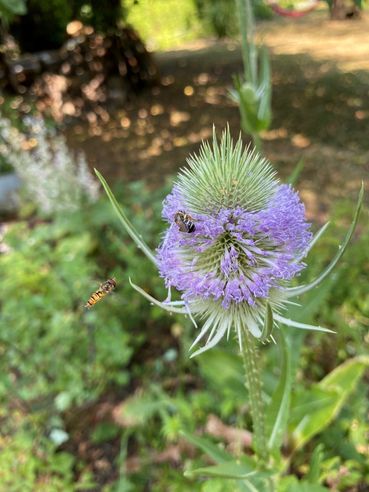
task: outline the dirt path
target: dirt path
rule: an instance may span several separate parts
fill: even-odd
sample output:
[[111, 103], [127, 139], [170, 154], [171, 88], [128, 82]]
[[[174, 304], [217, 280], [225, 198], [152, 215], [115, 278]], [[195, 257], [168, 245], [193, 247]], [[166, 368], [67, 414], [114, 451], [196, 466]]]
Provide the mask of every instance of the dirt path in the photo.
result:
[[[369, 18], [359, 21], [329, 22], [325, 14], [319, 12], [297, 22], [281, 19], [260, 25], [259, 33], [272, 52], [273, 84], [273, 126], [264, 136], [264, 151], [283, 176], [287, 176], [300, 158], [304, 158], [305, 166], [299, 187], [308, 207], [309, 215], [323, 219], [331, 203], [342, 197], [354, 197], [361, 181], [369, 178], [369, 34]], [[183, 165], [188, 154], [197, 150], [201, 140], [210, 137], [213, 122], [219, 132], [228, 122], [235, 137], [239, 133], [238, 108], [228, 99], [227, 92], [232, 82], [232, 75], [241, 71], [240, 48], [233, 42], [219, 42], [205, 41], [187, 45], [184, 49], [156, 55], [162, 77], [161, 85], [129, 102], [124, 110], [115, 110], [104, 124], [95, 127], [77, 126], [67, 132], [72, 146], [84, 149], [90, 162], [109, 177], [125, 180], [144, 179], [150, 186], [161, 183]]]

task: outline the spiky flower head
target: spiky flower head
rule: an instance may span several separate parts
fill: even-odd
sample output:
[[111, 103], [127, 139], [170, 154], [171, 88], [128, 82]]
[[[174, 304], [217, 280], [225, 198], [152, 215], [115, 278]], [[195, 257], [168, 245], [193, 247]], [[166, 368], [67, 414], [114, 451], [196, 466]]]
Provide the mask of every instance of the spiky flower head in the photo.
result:
[[[164, 201], [163, 214], [169, 225], [162, 243], [157, 251], [158, 268], [168, 287], [173, 287], [180, 291], [183, 302], [189, 313], [200, 316], [205, 322], [194, 344], [207, 335], [206, 344], [192, 355], [200, 353], [215, 345], [224, 335], [228, 336], [232, 328], [236, 329], [240, 342], [243, 329], [247, 329], [257, 338], [261, 338], [264, 322], [270, 309], [277, 313], [284, 306], [286, 284], [305, 267], [301, 260], [311, 239], [310, 226], [306, 221], [304, 207], [295, 191], [288, 185], [280, 184], [269, 162], [253, 150], [243, 148], [241, 139], [234, 146], [228, 128], [223, 135], [219, 145], [214, 134], [212, 147], [207, 143], [203, 144], [198, 155], [192, 156], [188, 161], [188, 167], [181, 171], [172, 191]], [[175, 221], [177, 211], [182, 211], [189, 215], [195, 226], [194, 232], [182, 232]]]

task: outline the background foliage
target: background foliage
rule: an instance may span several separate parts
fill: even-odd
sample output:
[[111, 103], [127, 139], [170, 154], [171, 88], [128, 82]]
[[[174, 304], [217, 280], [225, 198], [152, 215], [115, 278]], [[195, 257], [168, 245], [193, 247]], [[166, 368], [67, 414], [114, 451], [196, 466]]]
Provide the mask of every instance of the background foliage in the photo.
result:
[[[120, 407], [118, 421], [97, 422], [87, 430], [88, 440], [99, 443], [130, 435], [143, 461], [139, 473], [121, 477], [117, 483], [131, 483], [134, 490], [141, 490], [149, 477], [154, 491], [166, 489], [182, 491], [188, 490], [188, 481], [169, 465], [151, 468], [152, 455], [181, 440], [181, 431], [194, 432], [209, 421], [209, 415], [214, 414], [233, 427], [245, 426], [247, 394], [240, 376], [241, 360], [234, 357], [235, 347], [224, 345], [189, 363], [187, 355], [192, 329], [164, 315], [132, 292], [126, 280], [129, 276], [159, 298], [165, 298], [162, 286], [153, 269], [118, 228], [107, 202], [103, 199], [89, 209], [45, 223], [17, 222], [8, 231], [5, 240], [9, 251], [0, 257], [0, 273], [3, 280], [2, 313], [0, 323], [1, 370], [0, 393], [3, 443], [1, 455], [7, 490], [16, 490], [20, 475], [31, 491], [46, 479], [50, 490], [88, 490], [94, 478], [82, 462], [70, 453], [76, 432], [74, 418], [82, 408], [91, 408], [108, 394], [124, 394], [131, 387], [141, 388]], [[365, 245], [369, 238], [369, 230], [364, 230], [356, 241], [333, 280], [328, 282], [304, 304], [301, 320], [322, 323], [337, 330], [337, 336], [315, 335], [298, 339], [299, 334], [291, 333], [290, 344], [299, 343], [302, 356], [295, 396], [300, 401], [312, 399], [311, 387], [342, 361], [366, 352], [362, 343], [366, 330], [362, 322], [368, 315], [367, 275], [364, 266], [369, 260]], [[369, 477], [366, 437], [369, 430], [365, 416], [368, 405], [365, 382], [357, 380], [349, 404], [344, 406], [339, 419], [329, 426], [330, 419], [323, 415], [315, 420], [323, 447], [319, 478], [337, 483], [337, 490], [344, 491]], [[159, 190], [153, 195], [141, 182], [125, 187], [123, 203], [134, 212], [135, 225], [154, 246], [161, 229], [160, 202], [168, 188]], [[337, 211], [333, 227], [309, 260], [312, 276], [336, 247], [336, 238], [344, 232], [343, 220], [351, 209], [343, 203]], [[88, 312], [83, 311], [82, 306], [97, 281], [115, 275], [119, 285], [117, 292]], [[279, 358], [277, 346], [265, 346], [265, 390], [272, 393], [279, 377]], [[296, 452], [290, 467], [297, 473], [306, 472], [310, 454], [315, 446], [314, 442]], [[211, 487], [225, 487], [221, 479], [202, 484], [194, 481], [190, 486], [195, 490], [207, 490]], [[16, 476], [12, 473], [15, 456], [26, 456]], [[201, 464], [199, 458], [184, 464], [192, 469]], [[292, 477], [283, 490], [294, 490]], [[76, 465], [80, 470], [78, 482], [73, 478]]]

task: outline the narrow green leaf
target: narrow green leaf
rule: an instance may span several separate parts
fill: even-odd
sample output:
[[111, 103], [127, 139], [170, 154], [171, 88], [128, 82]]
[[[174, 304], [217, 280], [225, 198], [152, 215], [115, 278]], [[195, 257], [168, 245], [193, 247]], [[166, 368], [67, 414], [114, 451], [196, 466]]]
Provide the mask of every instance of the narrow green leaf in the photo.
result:
[[369, 357], [365, 356], [361, 356], [349, 360], [339, 366], [327, 376], [319, 383], [308, 390], [301, 391], [293, 397], [291, 408], [291, 424], [290, 429], [295, 449], [299, 449], [316, 434], [326, 428], [337, 415], [348, 398], [350, 394], [354, 391], [366, 367], [369, 367]]
[[295, 185], [304, 167], [304, 161], [302, 157], [297, 163], [294, 168], [287, 180], [287, 183], [293, 186]]
[[300, 260], [306, 257], [310, 251], [314, 246], [316, 243], [324, 233], [328, 227], [330, 223], [331, 222], [328, 222], [322, 226], [314, 236], [312, 240], [304, 251], [299, 258], [299, 260]]
[[[304, 297], [304, 302], [302, 306], [289, 305], [286, 316], [293, 319], [297, 317], [304, 320], [305, 323], [311, 323], [316, 315], [320, 310], [337, 281], [339, 277], [338, 272], [333, 272], [327, 279], [326, 281], [313, 290], [307, 293]], [[290, 330], [285, 333], [290, 343], [292, 372], [295, 375], [298, 369], [300, 355], [301, 351], [307, 331], [305, 330], [294, 331]]]
[[108, 197], [122, 224], [127, 232], [136, 244], [138, 248], [142, 250], [151, 261], [156, 265], [156, 259], [154, 254], [146, 243], [142, 239], [140, 235], [129, 220], [117, 201], [109, 186], [103, 176], [95, 168], [95, 173], [103, 186]]
[[217, 463], [222, 463], [230, 461], [234, 458], [231, 455], [218, 446], [208, 439], [194, 435], [185, 431], [181, 431], [180, 434], [188, 441], [195, 446], [200, 449], [209, 457]]
[[265, 91], [271, 91], [271, 80], [270, 59], [268, 50], [264, 45], [259, 49], [260, 61], [260, 81], [259, 86], [265, 95]]
[[267, 421], [271, 427], [268, 445], [269, 449], [274, 451], [280, 448], [287, 426], [290, 407], [290, 400], [292, 380], [290, 349], [287, 339], [284, 335], [282, 330], [280, 330], [280, 344], [279, 344], [281, 356], [281, 373], [279, 382], [267, 411]]
[[204, 467], [193, 470], [186, 471], [185, 474], [188, 478], [192, 478], [200, 475], [201, 476], [220, 477], [232, 479], [244, 479], [249, 477], [258, 478], [266, 478], [272, 475], [272, 472], [259, 471], [255, 469], [255, 465], [250, 461], [252, 463], [245, 463], [243, 458], [242, 462], [230, 461], [225, 463], [221, 463], [217, 465], [208, 467]]
[[314, 281], [309, 284], [291, 288], [287, 289], [286, 290], [288, 297], [297, 296], [303, 294], [308, 291], [315, 287], [329, 275], [343, 255], [347, 247], [355, 229], [360, 213], [363, 201], [364, 193], [364, 184], [362, 183], [352, 223], [348, 231], [342, 244], [339, 248], [336, 254], [328, 266]]
[[260, 58], [260, 83], [258, 89], [259, 105], [258, 114], [258, 118], [261, 124], [262, 129], [266, 130], [269, 126], [271, 121], [271, 82], [270, 63], [268, 51], [264, 46], [259, 50]]
[[318, 444], [313, 453], [311, 457], [309, 471], [305, 477], [304, 481], [308, 482], [312, 484], [319, 484], [320, 470], [323, 457], [323, 444]]
[[129, 279], [130, 285], [132, 286], [134, 290], [135, 290], [152, 303], [165, 310], [169, 312], [171, 312], [179, 314], [187, 314], [187, 310], [183, 308], [180, 308], [172, 306], [166, 303], [161, 302], [156, 299], [149, 294], [141, 288], [132, 282], [130, 278]]
[[311, 415], [323, 410], [332, 405], [336, 402], [337, 396], [336, 391], [323, 390], [316, 385], [314, 385], [307, 390], [302, 388], [297, 391], [293, 396], [292, 400], [290, 422], [292, 427], [294, 426], [305, 425], [306, 421]]
[[273, 312], [271, 308], [269, 303], [267, 303], [266, 314], [265, 316], [263, 329], [260, 337], [260, 341], [264, 341], [268, 340], [272, 333], [273, 329], [274, 322], [273, 317]]
[[274, 314], [275, 319], [280, 322], [288, 326], [289, 326], [301, 329], [308, 330], [324, 332], [331, 333], [335, 333], [334, 331], [324, 327], [312, 325], [295, 321], [290, 319], [288, 319], [280, 315], [276, 314]]
[[256, 48], [254, 44], [254, 23], [253, 14], [250, 5], [250, 0], [237, 0], [237, 9], [239, 18], [241, 38], [241, 48], [245, 78], [250, 81], [256, 83]]

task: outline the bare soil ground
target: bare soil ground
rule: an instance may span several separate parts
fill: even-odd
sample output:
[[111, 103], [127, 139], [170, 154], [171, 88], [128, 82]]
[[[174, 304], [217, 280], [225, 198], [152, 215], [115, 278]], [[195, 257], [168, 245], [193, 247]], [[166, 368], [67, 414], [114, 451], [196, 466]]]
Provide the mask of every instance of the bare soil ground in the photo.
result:
[[[302, 196], [307, 204], [309, 216], [324, 220], [331, 204], [341, 197], [354, 198], [362, 180], [369, 181], [369, 18], [340, 22], [328, 21], [326, 12], [317, 12], [302, 19], [296, 20], [279, 19], [261, 24], [258, 29], [261, 39], [271, 50], [273, 77], [273, 121], [271, 129], [264, 134], [264, 151], [283, 177], [287, 176], [302, 157], [305, 165], [299, 184]], [[233, 41], [216, 41], [206, 40], [189, 44], [178, 50], [155, 55], [161, 74], [161, 84], [127, 103], [124, 109], [117, 109], [107, 114], [105, 122], [92, 126], [78, 125], [68, 130], [69, 142], [76, 148], [82, 148], [86, 153], [90, 163], [104, 173], [110, 181], [144, 179], [150, 187], [160, 184], [182, 167], [188, 154], [197, 150], [202, 139], [207, 139], [211, 135], [213, 123], [219, 133], [228, 123], [235, 138], [239, 132], [238, 108], [228, 99], [228, 90], [232, 83], [232, 75], [242, 70], [239, 45]]]

